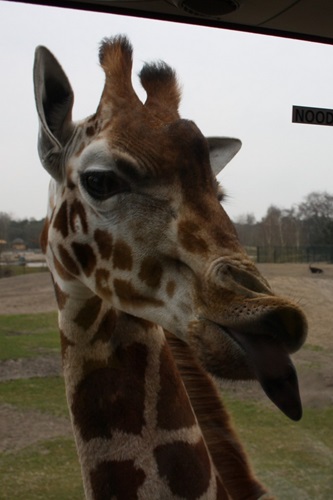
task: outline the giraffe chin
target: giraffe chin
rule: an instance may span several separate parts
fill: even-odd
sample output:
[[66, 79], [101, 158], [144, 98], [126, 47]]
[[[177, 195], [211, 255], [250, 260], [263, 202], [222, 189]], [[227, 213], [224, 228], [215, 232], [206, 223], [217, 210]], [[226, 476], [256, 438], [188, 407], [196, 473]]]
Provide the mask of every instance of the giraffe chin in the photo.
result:
[[256, 376], [264, 391], [268, 397], [286, 416], [295, 421], [301, 420], [302, 415], [302, 405], [300, 395], [296, 370], [286, 348], [281, 341], [272, 336], [266, 335], [245, 334], [232, 330], [227, 331], [233, 339], [239, 344], [246, 353], [247, 357]]

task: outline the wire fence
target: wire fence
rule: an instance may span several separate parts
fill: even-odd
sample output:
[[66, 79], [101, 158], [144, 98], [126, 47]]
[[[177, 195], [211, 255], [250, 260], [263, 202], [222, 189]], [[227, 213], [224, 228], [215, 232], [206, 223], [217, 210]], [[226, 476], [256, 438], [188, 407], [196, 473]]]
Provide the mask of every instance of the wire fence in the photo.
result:
[[326, 246], [321, 246], [279, 247], [276, 246], [272, 247], [256, 246], [258, 247], [246, 247], [247, 252], [254, 261], [260, 263], [313, 263], [320, 262], [333, 263], [333, 245], [324, 245]]

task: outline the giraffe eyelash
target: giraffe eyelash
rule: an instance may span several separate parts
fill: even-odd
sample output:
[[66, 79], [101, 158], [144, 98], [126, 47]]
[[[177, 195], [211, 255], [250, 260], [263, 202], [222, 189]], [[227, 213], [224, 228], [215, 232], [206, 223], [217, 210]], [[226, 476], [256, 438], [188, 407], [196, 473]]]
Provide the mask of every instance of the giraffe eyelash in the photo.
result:
[[80, 177], [81, 183], [87, 193], [96, 201], [102, 202], [117, 194], [130, 191], [130, 187], [129, 184], [111, 171], [107, 170], [92, 170], [85, 171]]
[[225, 191], [216, 179], [215, 180], [216, 184], [216, 188], [217, 198], [219, 202], [220, 202], [224, 201], [226, 197], [226, 193]]

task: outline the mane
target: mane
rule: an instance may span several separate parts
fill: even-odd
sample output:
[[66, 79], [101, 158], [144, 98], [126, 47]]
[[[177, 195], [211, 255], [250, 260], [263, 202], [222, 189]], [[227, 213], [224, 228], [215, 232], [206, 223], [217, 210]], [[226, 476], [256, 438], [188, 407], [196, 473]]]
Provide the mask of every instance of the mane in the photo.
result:
[[267, 492], [264, 488], [255, 478], [245, 452], [241, 444], [237, 434], [232, 424], [230, 416], [225, 407], [213, 381], [201, 367], [194, 357], [189, 346], [169, 332], [165, 332], [167, 341], [186, 389], [193, 409], [203, 434], [207, 446], [217, 471], [225, 487], [232, 498], [239, 498], [256, 499]]

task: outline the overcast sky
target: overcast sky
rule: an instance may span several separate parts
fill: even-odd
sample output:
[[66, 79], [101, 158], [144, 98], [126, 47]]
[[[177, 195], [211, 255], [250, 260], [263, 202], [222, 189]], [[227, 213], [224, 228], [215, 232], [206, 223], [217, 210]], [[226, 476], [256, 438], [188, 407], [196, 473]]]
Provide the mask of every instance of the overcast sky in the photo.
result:
[[[226, 210], [234, 220], [244, 213], [253, 213], [259, 221], [271, 203], [285, 209], [297, 204], [311, 191], [333, 191], [333, 127], [291, 124], [292, 104], [333, 109], [333, 46], [222, 30], [126, 17], [20, 4], [0, 0], [0, 33], [1, 87], [0, 152], [1, 170], [0, 193], [0, 211], [9, 213], [18, 218], [43, 218], [46, 211], [48, 176], [40, 165], [36, 150], [38, 124], [35, 110], [32, 83], [32, 71], [34, 52], [36, 45], [45, 45], [54, 53], [67, 73], [75, 93], [74, 119], [80, 119], [95, 112], [103, 87], [103, 73], [98, 64], [98, 46], [102, 38], [120, 33], [127, 34], [134, 47], [134, 76], [138, 73], [144, 61], [162, 59], [175, 68], [183, 88], [181, 116], [194, 120], [204, 134], [239, 137], [243, 143], [242, 149], [226, 168], [220, 179], [228, 195]], [[143, 99], [144, 95], [135, 80], [135, 86]]]

